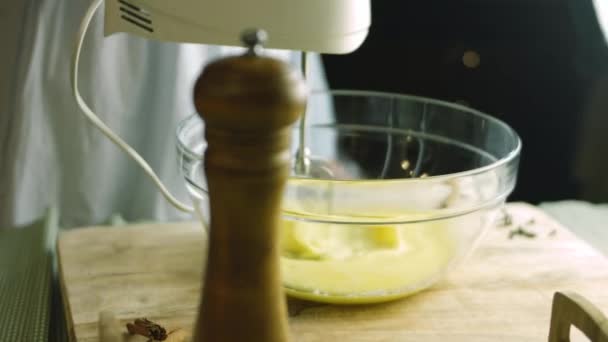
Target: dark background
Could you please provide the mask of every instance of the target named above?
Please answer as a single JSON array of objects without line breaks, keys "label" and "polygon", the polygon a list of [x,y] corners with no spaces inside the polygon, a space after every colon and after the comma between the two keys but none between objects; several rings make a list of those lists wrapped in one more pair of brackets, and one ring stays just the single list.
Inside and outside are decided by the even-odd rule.
[{"label": "dark background", "polygon": [[[584,109],[594,86],[608,74],[608,49],[597,20],[591,0],[522,0],[396,1],[372,0],[372,26],[369,37],[360,49],[350,55],[322,56],[331,88],[375,90],[419,95],[460,102],[498,117],[510,124],[520,135],[524,144],[517,187],[510,200],[525,200],[533,203],[575,198],[584,199],[581,189],[581,181],[576,175],[576,155]],[[466,51],[475,52],[480,58],[479,67],[471,68],[464,65],[462,57]],[[608,151],[597,151],[599,157],[608,155]]]}]

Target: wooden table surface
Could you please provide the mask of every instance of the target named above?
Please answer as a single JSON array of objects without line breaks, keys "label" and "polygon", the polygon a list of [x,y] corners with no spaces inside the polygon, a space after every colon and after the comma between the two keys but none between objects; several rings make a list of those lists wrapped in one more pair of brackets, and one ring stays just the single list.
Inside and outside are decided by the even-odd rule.
[{"label": "wooden table surface", "polygon": [[[514,219],[511,227],[492,227],[471,257],[447,278],[428,290],[406,299],[386,304],[348,307],[294,301],[290,302],[290,325],[294,341],[391,341],[408,342],[547,341],[552,296],[555,291],[575,291],[595,304],[604,312],[608,312],[608,260],[535,207],[524,204],[508,204],[507,209]],[[62,234],[59,243],[60,267],[64,304],[68,313],[68,328],[73,341],[97,341],[99,311],[110,310],[123,322],[144,316],[167,327],[191,329],[198,305],[204,244],[204,236],[199,225],[194,223],[174,224],[144,224],[118,228],[94,227],[69,231]],[[537,235],[533,238],[518,236],[509,239],[509,231],[534,220],[534,224],[525,225]]]}]

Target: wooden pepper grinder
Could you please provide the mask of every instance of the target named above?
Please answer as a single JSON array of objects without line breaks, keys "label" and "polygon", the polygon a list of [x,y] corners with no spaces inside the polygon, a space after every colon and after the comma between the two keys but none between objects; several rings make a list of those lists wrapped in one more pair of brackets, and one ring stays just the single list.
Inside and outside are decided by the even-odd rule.
[{"label": "wooden pepper grinder", "polygon": [[195,86],[194,93],[195,107],[205,121],[205,137],[208,144],[204,161],[210,201],[210,227],[209,248],[200,310],[194,333],[195,341],[216,342],[256,341],[261,342],[288,341],[287,310],[281,281],[278,244],[280,205],[290,166],[291,124],[295,122],[303,110],[306,97],[305,85],[300,75],[283,62],[259,55],[266,36],[263,31],[253,30],[244,33],[242,39],[249,50],[243,55],[221,59],[210,64],[204,69]]}]

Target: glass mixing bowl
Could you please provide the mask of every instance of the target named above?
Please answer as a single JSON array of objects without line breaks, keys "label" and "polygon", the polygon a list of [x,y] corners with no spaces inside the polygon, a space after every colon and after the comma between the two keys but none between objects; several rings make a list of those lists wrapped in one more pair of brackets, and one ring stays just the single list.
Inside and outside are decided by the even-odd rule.
[{"label": "glass mixing bowl", "polygon": [[[300,172],[293,171],[284,194],[282,214],[281,263],[284,288],[289,296],[315,301],[348,304],[382,302],[406,296],[431,286],[468,255],[494,220],[497,211],[514,188],[521,144],[517,135],[508,125],[494,118],[469,108],[445,102],[413,96],[357,91],[312,92],[308,101],[305,140],[307,169]],[[202,121],[196,114],[180,123],[177,134],[180,165],[200,219],[206,227],[209,219],[208,200],[202,164],[205,146]],[[293,148],[294,164],[299,138],[299,128],[294,126]]]}]

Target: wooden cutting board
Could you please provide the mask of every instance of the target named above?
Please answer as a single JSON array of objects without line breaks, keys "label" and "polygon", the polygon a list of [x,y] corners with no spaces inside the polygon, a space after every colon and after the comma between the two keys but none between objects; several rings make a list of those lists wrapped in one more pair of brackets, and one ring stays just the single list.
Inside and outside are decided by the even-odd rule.
[{"label": "wooden cutting board", "polygon": [[[513,225],[492,227],[472,256],[446,279],[430,289],[407,299],[386,304],[348,307],[293,301],[289,302],[290,324],[294,341],[374,341],[425,342],[546,341],[549,327],[552,295],[556,291],[575,291],[594,303],[604,312],[608,312],[608,260],[538,209],[527,204],[509,204],[507,210],[513,218]],[[93,227],[63,232],[59,241],[60,270],[65,309],[68,314],[68,328],[73,342],[97,341],[98,313],[104,310],[112,311],[123,323],[141,317],[156,321],[169,329],[180,328],[190,329],[196,316],[204,250],[204,234],[197,223],[145,224],[122,227]],[[519,225],[537,235],[533,238],[509,235]]]}]

